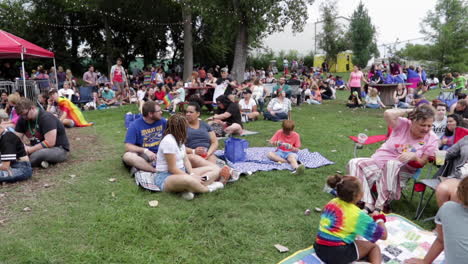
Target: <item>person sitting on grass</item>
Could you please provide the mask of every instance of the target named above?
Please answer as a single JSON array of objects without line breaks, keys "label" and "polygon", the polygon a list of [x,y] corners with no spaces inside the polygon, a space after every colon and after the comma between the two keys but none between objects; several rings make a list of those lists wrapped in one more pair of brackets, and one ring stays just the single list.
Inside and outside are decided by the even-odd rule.
[{"label": "person sitting on grass", "polygon": [[[0,183],[7,182],[12,182],[25,180],[31,178],[32,174],[32,170],[28,155],[25,150],[24,145],[15,133],[8,131],[7,128],[0,124]],[[6,116],[2,116],[1,119],[2,119]]]},{"label": "person sitting on grass", "polygon": [[344,82],[341,76],[336,76],[335,86],[337,90],[344,90],[346,87]]},{"label": "person sitting on grass", "polygon": [[459,201],[459,202],[450,201],[445,203],[440,207],[434,220],[436,225],[435,232],[437,233],[437,237],[432,244],[424,259],[413,258],[405,261],[405,264],[426,264],[433,263],[443,250],[445,254],[445,263],[465,263],[468,256],[468,246],[466,242],[466,238],[468,235],[468,229],[464,228],[468,220],[468,177],[460,181],[456,191],[456,195]]},{"label": "person sitting on grass", "polygon": [[185,144],[187,136],[187,128],[188,124],[186,118],[180,114],[175,114],[169,118],[166,129],[164,133],[164,137],[160,143],[157,155],[156,174],[154,179],[155,183],[162,191],[169,192],[182,192],[182,199],[191,200],[194,198],[194,193],[203,193],[212,192],[225,187],[221,182],[216,181],[219,176],[219,169],[214,166],[208,166],[204,167],[192,168],[191,164],[186,153]]},{"label": "person sitting on grass", "polygon": [[[314,248],[317,255],[324,263],[351,263],[366,258],[373,264],[380,264],[382,260],[380,249],[375,243],[378,239],[387,240],[387,231],[385,225],[386,217],[382,214],[375,213],[370,216],[359,208],[356,203],[360,201],[363,196],[363,189],[361,183],[357,178],[350,176],[333,175],[328,177],[327,184],[332,188],[336,189],[337,193],[337,197],[328,202],[323,209],[321,214],[318,231],[315,241]],[[356,240],[357,235],[365,238],[367,240]]]},{"label": "person sitting on grass", "polygon": [[244,98],[239,101],[239,103],[240,109],[245,120],[243,120],[244,122],[249,121],[257,120],[257,119],[260,114],[257,110],[257,105],[254,99],[250,98],[252,97],[252,91],[249,89],[243,90],[243,94]]},{"label": "person sitting on grass", "polygon": [[369,92],[365,99],[366,103],[366,108],[377,109],[386,107],[381,100],[377,89],[375,88],[369,88]]},{"label": "person sitting on grass", "polygon": [[106,85],[102,91],[101,94],[101,104],[103,104],[107,106],[111,106],[115,104],[116,104],[117,100],[115,92],[111,89],[110,90],[109,85]]},{"label": "person sitting on grass", "polygon": [[363,107],[363,106],[362,102],[358,93],[358,91],[353,91],[348,98],[348,100],[346,106],[350,108],[359,108]]},{"label": "person sitting on grass", "polygon": [[292,174],[297,174],[299,175],[304,173],[305,168],[303,164],[299,165],[297,152],[301,146],[300,135],[294,131],[295,125],[294,120],[284,120],[282,123],[282,128],[277,131],[269,141],[269,143],[277,147],[275,151],[268,153],[267,157],[271,160],[280,163],[288,163],[292,166],[293,170]]},{"label": "person sitting on grass", "polygon": [[285,91],[283,91],[279,93],[277,97],[273,98],[269,103],[267,107],[267,109],[264,113],[264,118],[267,120],[276,121],[280,121],[288,119],[292,118],[291,117],[291,109],[292,111],[291,100],[287,99]]},{"label": "person sitting on grass", "polygon": [[56,89],[52,89],[49,93],[48,105],[46,110],[51,113],[60,120],[65,127],[70,128],[74,127],[75,125],[74,121],[70,118],[68,116],[67,112],[61,110],[58,104],[59,95]]},{"label": "person sitting on grass", "polygon": [[153,101],[146,101],[142,107],[142,113],[143,117],[133,121],[127,131],[125,139],[125,153],[123,156],[123,163],[129,168],[135,167],[131,170],[133,175],[138,169],[145,172],[154,172],[156,171],[152,163],[156,161],[156,155],[166,127],[167,120],[162,117],[162,111],[160,106]]},{"label": "person sitting on grass", "polygon": [[404,109],[409,108],[409,104],[407,103],[406,102],[407,93],[406,89],[402,83],[398,83],[397,87],[393,94],[394,104],[394,108],[402,108]]},{"label": "person sitting on grass", "polygon": [[455,131],[456,127],[461,126],[462,121],[461,120],[460,116],[459,116],[455,114],[451,114],[446,117],[446,127],[444,132],[442,136],[440,136],[439,147],[440,150],[447,150],[452,147],[454,143]]},{"label": "person sitting on grass", "polygon": [[312,90],[309,97],[306,101],[309,104],[322,104],[322,100],[321,93],[318,87],[314,85],[313,87],[312,85]]},{"label": "person sitting on grass", "polygon": [[67,161],[70,149],[69,143],[64,126],[59,119],[50,113],[40,109],[28,98],[21,98],[16,105],[16,110],[20,117],[16,125],[15,130],[17,134],[22,140],[24,142],[29,141],[29,146],[24,147],[29,157],[32,166],[36,167],[40,166],[44,168],[48,167],[50,163],[59,163]]},{"label": "person sitting on grass", "polygon": [[172,107],[171,114],[175,114],[176,109],[177,111],[177,106],[180,102],[181,103],[185,102],[185,90],[183,86],[184,85],[182,81],[178,81],[180,82],[177,82],[174,91],[170,92],[170,93],[174,98],[171,103]]},{"label": "person sitting on grass", "polygon": [[216,100],[218,114],[214,115],[206,120],[210,120],[209,124],[211,125],[216,124],[221,125],[225,134],[230,135],[234,134],[237,135],[241,135],[243,130],[241,115],[239,104],[232,102],[226,95],[220,95]]}]

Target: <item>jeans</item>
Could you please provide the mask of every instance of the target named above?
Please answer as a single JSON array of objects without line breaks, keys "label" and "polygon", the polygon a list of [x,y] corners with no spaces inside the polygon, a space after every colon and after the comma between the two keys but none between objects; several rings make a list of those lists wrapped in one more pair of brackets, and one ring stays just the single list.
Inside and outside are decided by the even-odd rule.
[{"label": "jeans", "polygon": [[378,104],[366,104],[366,108],[377,109],[381,108],[380,107],[380,105]]},{"label": "jeans", "polygon": [[264,110],[264,115],[265,119],[273,121],[280,121],[288,119],[288,114],[283,112],[277,113],[274,114],[276,115],[272,115],[267,109],[265,112]]},{"label": "jeans", "polygon": [[306,103],[307,102],[309,104],[320,104],[322,103],[318,101],[313,99],[307,99]]},{"label": "jeans", "polygon": [[29,179],[32,175],[32,170],[30,162],[26,161],[18,161],[13,163],[12,163],[10,167],[10,171],[0,171],[0,182],[12,182],[25,180]]},{"label": "jeans", "polygon": [[261,98],[256,99],[257,104],[259,107],[258,111],[261,112],[263,112],[263,109],[265,102],[263,97]]},{"label": "jeans", "polygon": [[60,163],[66,161],[68,158],[68,151],[64,149],[61,147],[55,147],[51,148],[41,149],[31,154],[29,158],[32,166],[35,167],[41,166],[40,165],[42,161],[46,161],[50,163]]},{"label": "jeans", "polygon": [[408,103],[399,101],[397,105],[398,108],[406,109],[409,108],[409,104]]}]

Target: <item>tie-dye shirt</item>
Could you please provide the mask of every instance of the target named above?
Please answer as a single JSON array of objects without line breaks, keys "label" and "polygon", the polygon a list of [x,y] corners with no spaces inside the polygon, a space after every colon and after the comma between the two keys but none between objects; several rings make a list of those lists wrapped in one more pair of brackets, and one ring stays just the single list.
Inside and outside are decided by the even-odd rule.
[{"label": "tie-dye shirt", "polygon": [[328,246],[340,246],[353,243],[357,235],[359,235],[372,242],[377,241],[382,235],[384,231],[382,227],[377,224],[369,215],[362,211],[355,205],[344,201],[338,198],[334,198],[325,206],[322,212],[316,239],[317,244]]}]

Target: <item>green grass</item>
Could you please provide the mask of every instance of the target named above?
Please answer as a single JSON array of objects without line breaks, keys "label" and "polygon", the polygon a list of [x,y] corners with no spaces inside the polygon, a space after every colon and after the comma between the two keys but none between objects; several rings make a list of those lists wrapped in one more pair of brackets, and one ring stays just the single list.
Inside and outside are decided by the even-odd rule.
[{"label": "green grass", "polygon": [[[123,114],[130,110],[137,110],[134,106],[85,113],[87,119],[96,123],[94,127],[78,129],[83,142],[88,142],[81,150],[75,146],[71,162],[48,171],[34,176],[36,182],[46,181],[55,185],[46,189],[40,188],[35,190],[33,195],[20,185],[4,186],[0,191],[13,198],[7,204],[0,197],[0,208],[8,218],[6,224],[0,226],[0,263],[276,263],[293,252],[312,245],[320,214],[314,213],[304,217],[304,209],[323,206],[331,197],[322,191],[325,178],[338,170],[344,172],[347,161],[353,157],[353,143],[346,137],[364,132],[370,135],[385,133],[386,127],[382,117],[382,110],[347,109],[344,104],[347,92],[339,92],[338,99],[319,106],[304,105],[293,110],[293,116],[304,147],[312,151],[318,151],[336,164],[317,169],[307,170],[304,176],[294,176],[286,171],[262,172],[246,177],[216,193],[201,195],[192,201],[186,201],[175,195],[164,193],[152,193],[138,189],[121,162],[124,135]],[[280,123],[259,121],[247,123],[247,128],[261,133],[247,138],[251,146],[266,146],[266,140],[280,127]],[[394,211],[412,219],[416,206],[416,201],[410,202],[403,200],[394,202]],[[273,245],[278,243],[287,246],[291,252],[280,255]],[[360,156],[370,156],[378,146],[374,145],[359,152]],[[149,200],[159,200],[159,206],[153,209],[148,206]],[[426,211],[428,215],[436,212],[435,204]],[[85,134],[92,138],[97,137],[96,141],[86,141]],[[21,212],[25,206],[32,208],[31,212]],[[117,182],[108,182],[111,177],[117,178]],[[432,92],[429,98],[433,98],[437,92]],[[432,224],[425,224],[428,229]]]}]

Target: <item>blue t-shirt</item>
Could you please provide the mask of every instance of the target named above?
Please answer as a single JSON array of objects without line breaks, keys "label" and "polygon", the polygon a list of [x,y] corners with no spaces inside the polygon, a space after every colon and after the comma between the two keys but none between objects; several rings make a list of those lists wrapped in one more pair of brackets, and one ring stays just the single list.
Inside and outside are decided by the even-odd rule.
[{"label": "blue t-shirt", "polygon": [[212,130],[210,126],[206,123],[200,120],[200,124],[198,129],[194,129],[190,127],[188,127],[187,132],[187,140],[185,145],[188,147],[193,149],[197,147],[202,147],[209,148],[211,144],[211,140],[209,134]]},{"label": "blue t-shirt", "polygon": [[164,118],[149,125],[142,117],[132,122],[126,134],[125,143],[136,145],[144,148],[148,148],[151,152],[157,153],[160,143],[163,137],[167,122],[168,121]]}]

